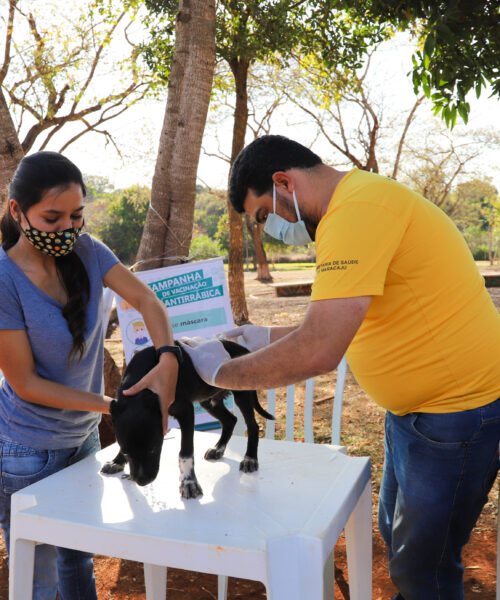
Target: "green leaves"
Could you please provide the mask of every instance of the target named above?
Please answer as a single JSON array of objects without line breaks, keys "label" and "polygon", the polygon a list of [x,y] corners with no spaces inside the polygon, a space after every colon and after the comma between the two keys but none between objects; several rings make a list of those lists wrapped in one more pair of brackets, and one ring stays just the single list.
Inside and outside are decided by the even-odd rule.
[{"label": "green leaves", "polygon": [[[250,63],[266,60],[276,55],[284,65],[292,54],[315,54],[321,57],[329,67],[343,66],[353,69],[361,67],[362,58],[369,48],[388,37],[390,27],[369,20],[363,15],[344,10],[344,4],[338,0],[307,0],[295,2],[288,0],[219,0],[216,15],[216,45],[217,57],[228,62],[236,60]],[[151,41],[144,50],[148,65],[164,78],[168,79],[175,32],[175,20],[179,3],[171,0],[144,0],[149,13],[147,23],[151,32]]]},{"label": "green leaves", "polygon": [[470,107],[468,103],[459,103],[457,106],[457,110],[460,116],[466,125],[468,122],[468,116],[470,111]]},{"label": "green leaves", "polygon": [[105,242],[117,255],[123,261],[127,263],[133,262],[137,253],[149,205],[150,191],[147,187],[133,186],[124,190],[116,190],[110,193],[99,194],[94,203],[103,202],[105,209],[104,213],[97,215],[98,219],[93,228],[93,232]]},{"label": "green leaves", "polygon": [[[424,68],[428,71],[430,64],[430,58],[433,53],[435,46],[435,41],[436,43],[434,32],[431,31],[428,35],[425,41],[424,46]],[[428,98],[430,94],[426,94]]]},{"label": "green leaves", "polygon": [[416,95],[421,90],[433,101],[436,114],[441,113],[449,128],[453,128],[458,115],[466,124],[470,110],[466,95],[473,90],[478,98],[488,83],[495,94],[500,96],[500,14],[498,3],[491,0],[455,1],[438,0],[434,2],[423,2],[416,0],[345,0],[350,14],[362,14],[367,18],[383,23],[389,23],[403,30],[411,30],[422,39],[421,49],[412,56],[412,81]]},{"label": "green leaves", "polygon": [[[473,91],[478,98],[486,85],[491,86],[494,94],[500,95],[500,35],[500,16],[497,3],[490,0],[451,2],[440,0],[425,3],[418,0],[305,0],[301,2],[286,0],[219,0],[216,17],[217,54],[219,59],[255,62],[278,56],[284,65],[290,55],[316,54],[330,69],[341,67],[353,70],[359,68],[368,50],[390,35],[395,28],[412,31],[421,41],[420,48],[412,57],[412,81],[416,95],[423,91],[449,126],[453,127],[458,115],[466,124],[470,110],[466,96]],[[148,22],[151,26],[151,44],[146,52],[148,64],[166,80],[169,73],[178,4],[177,0],[144,0],[149,12]]]}]

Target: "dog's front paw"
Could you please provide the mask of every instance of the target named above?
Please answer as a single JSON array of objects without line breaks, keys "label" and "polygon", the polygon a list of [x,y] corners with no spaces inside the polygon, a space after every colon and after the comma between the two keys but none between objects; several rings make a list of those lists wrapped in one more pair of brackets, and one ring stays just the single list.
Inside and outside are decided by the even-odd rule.
[{"label": "dog's front paw", "polygon": [[246,473],[254,472],[258,470],[259,464],[258,466],[258,461],[256,458],[252,458],[247,456],[246,455],[242,461],[241,460],[240,466],[240,470]]},{"label": "dog's front paw", "polygon": [[225,449],[225,446],[223,446],[218,448],[216,447],[208,449],[203,457],[207,460],[218,460],[223,457]]},{"label": "dog's front paw", "polygon": [[197,480],[194,469],[194,461],[193,457],[179,457],[180,477],[180,493],[183,498],[195,498],[203,493],[202,489]]},{"label": "dog's front paw", "polygon": [[101,473],[109,475],[119,473],[123,471],[124,469],[124,465],[120,464],[117,463],[113,461],[109,461],[104,464],[101,469]]},{"label": "dog's front paw", "polygon": [[184,480],[180,482],[180,492],[182,497],[188,499],[195,498],[204,494],[201,487],[196,479],[193,480]]}]

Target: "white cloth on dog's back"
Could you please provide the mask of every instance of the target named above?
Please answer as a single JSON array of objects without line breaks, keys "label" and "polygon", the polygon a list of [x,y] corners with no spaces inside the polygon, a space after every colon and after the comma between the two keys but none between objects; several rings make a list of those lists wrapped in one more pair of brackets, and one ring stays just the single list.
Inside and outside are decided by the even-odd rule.
[{"label": "white cloth on dog's back", "polygon": [[232,358],[224,347],[221,341],[212,339],[211,341],[200,337],[183,337],[180,341],[190,357],[199,376],[208,384],[214,385],[215,378],[222,365]]},{"label": "white cloth on dog's back", "polygon": [[240,344],[252,352],[269,345],[270,341],[271,327],[263,326],[259,326],[251,324],[246,324],[216,335],[219,340],[226,339]]}]

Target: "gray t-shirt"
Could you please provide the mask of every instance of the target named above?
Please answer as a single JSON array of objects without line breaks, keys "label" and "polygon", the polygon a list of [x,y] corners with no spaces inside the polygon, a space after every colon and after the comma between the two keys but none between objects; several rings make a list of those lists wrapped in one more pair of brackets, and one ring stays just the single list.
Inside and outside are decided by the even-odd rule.
[{"label": "gray t-shirt", "polygon": [[[75,250],[85,266],[90,281],[90,297],[86,310],[85,351],[81,361],[74,360],[68,364],[68,358],[72,345],[72,337],[62,311],[63,306],[34,285],[24,273],[0,247],[0,329],[12,329],[25,330],[31,345],[37,373],[44,378],[72,388],[99,394],[103,392],[103,310],[102,301],[104,276],[118,260],[111,250],[102,243],[88,234],[82,234],[75,245]],[[101,414],[97,413],[54,408],[23,401],[14,391],[4,376],[0,381],[0,438],[13,441],[38,449],[53,449],[78,447],[99,422]]]}]

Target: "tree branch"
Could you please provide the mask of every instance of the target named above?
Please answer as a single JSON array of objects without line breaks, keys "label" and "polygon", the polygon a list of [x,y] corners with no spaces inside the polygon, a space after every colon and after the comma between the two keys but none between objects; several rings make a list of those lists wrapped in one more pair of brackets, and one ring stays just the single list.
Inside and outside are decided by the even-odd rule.
[{"label": "tree branch", "polygon": [[413,121],[417,109],[426,96],[422,94],[417,100],[411,110],[406,120],[404,128],[399,142],[394,165],[393,170],[391,177],[393,179],[397,179],[397,175],[398,173],[400,160],[407,133],[411,123]]},{"label": "tree branch", "polygon": [[76,141],[85,134],[91,131],[104,135],[108,141],[112,143],[120,156],[121,154],[118,147],[111,134],[107,131],[101,131],[95,128],[97,124],[93,124],[89,123],[84,119],[81,120],[88,126],[83,130],[74,136],[69,140],[59,149],[59,153],[62,153],[68,146]]},{"label": "tree branch", "polygon": [[452,184],[456,178],[461,172],[465,164],[480,154],[479,151],[463,160],[460,159],[454,150],[453,151],[458,161],[458,165],[453,174],[446,184],[440,197],[439,202],[435,203],[439,206],[442,206],[449,194]]},{"label": "tree branch", "polygon": [[[360,84],[361,98],[361,104],[367,128],[369,133],[368,142],[366,145],[367,160],[366,165],[366,169],[370,171],[378,172],[378,162],[376,158],[376,148],[377,136],[379,128],[379,119],[373,108],[367,99],[362,86]],[[368,115],[370,115],[372,120],[371,124]],[[363,136],[362,130],[360,130],[360,136]]]},{"label": "tree branch", "polygon": [[51,130],[46,137],[44,141],[40,147],[39,150],[44,150],[49,142],[56,133],[61,130],[65,123],[66,122],[61,122],[63,123],[60,123]]},{"label": "tree branch", "polygon": [[53,106],[56,101],[57,93],[53,80],[53,72],[48,72],[44,65],[42,58],[41,58],[45,48],[45,42],[38,31],[35,20],[32,14],[30,12],[28,19],[29,26],[36,43],[37,48],[34,53],[34,64],[39,74],[39,78],[47,90],[48,92],[48,102],[47,113],[50,113]]},{"label": "tree branch", "polygon": [[[100,131],[95,129],[100,125],[117,117],[127,110],[131,104],[129,104],[122,106],[120,110],[108,116],[106,116],[108,112],[121,105],[121,101],[116,103],[106,108],[101,114],[100,118],[94,123],[90,123],[84,118],[79,119],[88,127],[81,132],[77,134],[62,146],[59,152],[62,152],[71,144],[85,134],[91,131],[105,135],[108,140],[115,146],[117,152],[121,157],[121,153],[112,136],[108,131]],[[135,103],[144,97],[146,90],[140,97],[135,100],[132,104]]]},{"label": "tree branch", "polygon": [[307,1],[305,0],[300,0],[294,4],[287,9],[288,11],[292,11],[296,8],[302,4],[303,4]]},{"label": "tree branch", "polygon": [[7,24],[5,43],[4,60],[2,66],[0,70],[0,86],[1,86],[7,74],[9,68],[10,62],[10,52],[14,22],[14,16],[17,3],[17,0],[9,0],[9,14]]},{"label": "tree branch", "polygon": [[90,69],[89,74],[74,102],[70,112],[72,113],[75,111],[78,104],[91,82],[100,59],[101,54],[104,48],[109,42],[115,30],[125,14],[125,10],[119,16],[111,29],[107,32],[103,42],[102,41],[98,48]]},{"label": "tree branch", "polygon": [[[132,94],[142,88],[147,87],[133,102],[127,105],[127,107],[143,98],[147,91],[148,83],[141,83],[137,84],[133,83],[125,90],[117,94],[111,94],[99,101],[94,105],[81,110],[77,113],[71,112],[65,115],[50,117],[46,117],[31,127],[23,140],[22,145],[25,153],[31,148],[37,136],[43,131],[51,127],[68,122],[80,120],[93,113],[103,109],[103,105],[114,102],[111,106],[106,108],[107,111],[118,106]],[[28,111],[31,108],[27,106]]]},{"label": "tree branch", "polygon": [[231,162],[231,158],[221,152],[220,154],[213,153],[207,152],[203,146],[202,147],[203,154],[209,157],[213,157],[218,158],[228,163],[229,165]]}]

